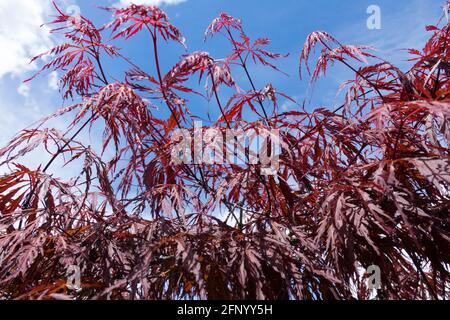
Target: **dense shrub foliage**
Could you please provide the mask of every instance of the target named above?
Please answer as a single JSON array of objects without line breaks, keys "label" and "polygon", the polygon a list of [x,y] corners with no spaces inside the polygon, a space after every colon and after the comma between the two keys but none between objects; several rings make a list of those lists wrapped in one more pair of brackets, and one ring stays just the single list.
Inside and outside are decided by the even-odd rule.
[{"label": "dense shrub foliage", "polygon": [[[0,153],[1,165],[8,173],[0,177],[0,299],[44,299],[61,298],[92,299],[364,299],[436,299],[449,298],[450,228],[449,222],[450,202],[450,26],[444,17],[437,25],[427,27],[431,37],[421,50],[409,49],[412,68],[405,71],[380,58],[371,47],[344,45],[327,32],[317,31],[309,36],[300,55],[300,74],[311,76],[311,85],[333,64],[344,64],[355,76],[341,86],[346,99],[339,109],[319,108],[309,112],[298,103],[294,111],[284,112],[280,106],[285,101],[295,102],[268,82],[259,87],[248,68],[254,64],[279,72],[275,61],[285,56],[268,51],[269,39],[249,39],[240,20],[223,13],[207,28],[206,39],[220,36],[228,43],[229,55],[218,60],[206,52],[190,52],[172,66],[161,66],[159,48],[169,41],[184,46],[184,37],[159,7],[132,5],[124,9],[108,8],[113,16],[112,22],[100,28],[88,19],[68,16],[55,5],[57,17],[52,23],[66,41],[51,50],[41,72],[56,70],[63,74],[60,83],[62,95],[75,103],[56,111],[35,127],[21,131]],[[221,130],[279,130],[282,148],[277,175],[264,175],[260,164],[174,164],[170,157],[176,141],[171,138],[178,128],[193,131],[195,120],[209,118],[188,102],[193,95],[203,96],[220,115],[205,127]],[[142,45],[153,60],[154,75],[138,66],[111,43],[146,33],[148,42]],[[61,157],[68,163],[80,163],[80,174],[65,182],[53,174],[54,162]],[[95,150],[78,140],[80,133],[94,126],[103,128],[103,150]],[[24,167],[21,157],[45,148],[52,160],[37,168]],[[369,288],[365,271],[372,265],[380,266],[382,287],[375,295]],[[130,66],[120,80],[110,74],[105,66],[106,60],[117,59]],[[44,126],[49,119],[73,114],[73,121],[64,132]],[[67,271],[72,265],[81,268],[81,290],[67,287]],[[199,78],[207,84],[206,90],[192,87]],[[245,82],[237,83],[236,72],[245,75]],[[153,107],[162,101],[165,111]]]}]

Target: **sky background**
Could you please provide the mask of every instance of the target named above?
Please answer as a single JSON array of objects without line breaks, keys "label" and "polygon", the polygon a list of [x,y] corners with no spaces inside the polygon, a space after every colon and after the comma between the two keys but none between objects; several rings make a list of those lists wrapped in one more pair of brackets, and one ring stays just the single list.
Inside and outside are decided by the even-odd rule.
[{"label": "sky background", "polygon": [[[276,73],[266,68],[251,66],[251,73],[254,77],[258,88],[262,88],[268,83],[302,102],[308,91],[308,76],[301,81],[298,75],[299,55],[307,35],[314,30],[325,30],[344,43],[372,45],[379,49],[379,55],[404,69],[408,69],[406,48],[421,48],[428,35],[424,26],[436,23],[442,14],[442,0],[314,0],[183,0],[135,0],[136,4],[144,3],[160,5],[187,39],[187,52],[179,45],[161,45],[161,54],[164,71],[168,71],[185,53],[201,50],[210,52],[214,58],[223,58],[231,48],[219,37],[204,43],[204,31],[211,22],[222,10],[243,20],[245,31],[252,38],[267,37],[273,40],[269,50],[290,55],[276,64],[290,76]],[[54,46],[60,40],[49,34],[49,28],[41,25],[49,21],[54,13],[50,0],[0,0],[0,149],[20,130],[62,106],[63,102],[58,91],[58,73],[45,74],[30,84],[23,84],[22,81],[38,70],[39,64],[28,64],[30,58]],[[309,111],[320,106],[331,108],[340,103],[336,95],[340,83],[352,76],[342,67],[337,65],[328,72],[327,78],[319,80],[307,107]],[[81,14],[101,25],[109,21],[109,14],[99,10],[97,6],[125,5],[131,2],[127,0],[98,1],[76,0],[56,1],[64,9],[74,5],[79,6]],[[149,39],[143,35],[132,39],[125,45],[122,41],[117,43],[125,55],[131,58],[146,71],[154,72]],[[381,8],[382,30],[369,30],[365,24],[369,16],[366,11],[370,5],[377,5]],[[100,140],[95,128],[92,134],[85,132],[80,139],[92,145],[99,145]],[[106,63],[109,72],[119,77],[123,70],[121,64]],[[192,107],[208,111],[208,103],[200,99],[192,99]],[[46,155],[38,156],[26,160],[35,166],[48,159]],[[62,130],[67,126],[67,119],[63,118],[50,123]],[[285,103],[282,108],[286,110],[295,108],[293,104]],[[243,74],[236,74],[237,82],[244,83]],[[72,175],[69,169],[58,171],[62,175]],[[72,103],[66,100],[65,105]]]}]

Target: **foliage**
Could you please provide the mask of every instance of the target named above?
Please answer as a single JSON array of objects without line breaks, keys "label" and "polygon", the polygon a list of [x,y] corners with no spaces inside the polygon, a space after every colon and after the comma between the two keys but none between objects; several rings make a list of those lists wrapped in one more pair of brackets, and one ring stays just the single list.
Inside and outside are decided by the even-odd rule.
[{"label": "foliage", "polygon": [[[410,49],[413,65],[406,73],[373,54],[371,47],[344,45],[326,32],[314,32],[307,39],[299,61],[312,74],[312,83],[334,63],[342,63],[354,73],[355,78],[343,84],[345,103],[335,111],[320,107],[310,112],[299,106],[293,111],[281,112],[278,100],[293,100],[268,83],[258,88],[247,67],[253,63],[278,71],[274,61],[285,56],[267,51],[268,39],[251,40],[246,34],[241,21],[223,13],[207,28],[206,38],[222,35],[230,46],[230,54],[223,59],[216,59],[206,52],[195,52],[185,56],[164,74],[160,61],[158,39],[184,45],[184,37],[159,7],[132,5],[123,9],[108,9],[113,15],[112,22],[100,28],[85,17],[78,19],[65,15],[57,6],[56,31],[62,34],[67,41],[51,50],[52,58],[41,71],[56,70],[63,73],[60,84],[63,96],[77,98],[79,102],[58,110],[33,129],[24,130],[0,151],[1,165],[8,173],[0,177],[0,299],[46,299],[68,297],[80,299],[366,299],[372,297],[364,272],[371,264],[381,267],[383,287],[377,298],[396,299],[449,298],[450,228],[450,76],[449,23],[426,27],[432,35],[422,50]],[[171,162],[172,136],[178,127],[193,131],[193,122],[200,117],[189,103],[189,95],[198,93],[189,80],[198,77],[207,81],[206,99],[220,111],[221,117],[209,126],[221,130],[255,128],[262,130],[279,129],[284,147],[277,176],[264,176],[259,165],[176,165]],[[139,33],[147,33],[156,71],[151,75],[124,57],[111,41],[121,38],[129,39]],[[103,127],[103,150],[114,150],[110,159],[77,140],[80,132],[95,124]],[[55,159],[63,156],[68,164],[81,159],[80,174],[69,181],[64,181],[48,173]],[[26,168],[19,159],[44,145],[51,158],[50,162],[37,168]],[[118,59],[131,65],[121,81],[113,80],[101,62],[106,59]],[[48,119],[75,113],[67,134],[43,127]],[[70,265],[80,266],[82,273],[82,290],[74,291],[66,286],[67,271]],[[154,109],[153,101],[162,102],[170,115],[167,119]],[[232,75],[242,70],[249,82],[238,84]],[[314,67],[309,69],[317,46],[323,48]],[[233,96],[226,103],[218,91],[233,90]],[[225,217],[217,213],[224,208]]]}]

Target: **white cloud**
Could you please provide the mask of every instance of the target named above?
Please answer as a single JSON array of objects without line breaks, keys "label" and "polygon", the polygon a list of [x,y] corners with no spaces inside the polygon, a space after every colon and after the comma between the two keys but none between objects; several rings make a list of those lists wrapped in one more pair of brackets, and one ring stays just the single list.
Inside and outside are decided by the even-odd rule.
[{"label": "white cloud", "polygon": [[41,27],[51,14],[51,0],[31,0],[24,1],[10,0],[0,0],[0,81],[1,87],[0,92],[2,99],[0,106],[1,117],[0,122],[1,133],[0,144],[2,145],[21,129],[42,117],[47,110],[38,106],[38,101],[46,101],[48,93],[44,90],[32,90],[40,83],[23,83],[22,81],[37,69],[37,64],[29,64],[32,57],[46,51],[54,45],[50,37],[50,31],[48,27]]},{"label": "white cloud", "polygon": [[358,25],[354,25],[337,35],[340,39],[344,38],[344,42],[347,41],[352,44],[362,44],[371,45],[382,51],[378,54],[400,67],[405,67],[411,64],[405,61],[410,57],[405,49],[410,48],[421,49],[430,35],[430,33],[425,31],[425,26],[436,23],[442,13],[439,5],[431,4],[429,0],[411,0],[408,5],[403,10],[397,11],[391,11],[380,5],[381,11],[382,30],[367,30],[365,18],[369,18],[369,15],[363,17]]},{"label": "white cloud", "polygon": [[59,88],[59,77],[57,72],[55,71],[54,71],[50,73],[48,81],[48,85],[50,89],[54,90],[58,90]]},{"label": "white cloud", "polygon": [[[38,63],[30,64],[31,58],[50,49],[55,43],[51,36],[49,27],[41,25],[51,20],[55,13],[50,0],[0,0],[0,98],[0,148],[4,147],[9,140],[21,130],[26,128],[46,115],[52,113],[59,105],[61,100],[55,89],[57,89],[58,74],[50,73],[46,79],[45,74],[28,84],[22,81],[38,70]],[[19,160],[23,164],[35,169],[38,165],[48,161],[49,156],[44,152],[37,152],[26,158]],[[66,169],[61,169],[62,160],[59,160],[52,169],[57,175],[67,177],[74,172]],[[65,130],[69,119],[56,119],[47,126]],[[64,8],[74,0],[61,0],[57,2]],[[0,175],[9,169],[3,165],[0,169]]]},{"label": "white cloud", "polygon": [[116,5],[122,7],[127,6],[131,4],[142,5],[142,4],[149,5],[154,5],[159,6],[164,4],[169,5],[176,5],[186,1],[188,0],[120,0],[120,2]]},{"label": "white cloud", "polygon": [[51,1],[33,0],[22,1],[12,0],[2,0],[0,3],[0,49],[0,79],[8,74],[17,76],[21,76],[26,72],[35,69],[37,66],[29,64],[30,58],[49,49],[53,44],[50,38],[49,27],[40,27],[45,21],[50,12],[51,6]]}]

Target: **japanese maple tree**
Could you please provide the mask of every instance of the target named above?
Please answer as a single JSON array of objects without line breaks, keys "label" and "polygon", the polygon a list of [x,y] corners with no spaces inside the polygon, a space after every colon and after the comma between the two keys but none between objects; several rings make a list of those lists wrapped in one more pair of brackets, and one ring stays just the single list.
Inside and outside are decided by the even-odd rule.
[{"label": "japanese maple tree", "polygon": [[[168,42],[186,45],[181,31],[171,23],[166,13],[156,6],[134,5],[124,8],[106,8],[113,16],[111,23],[99,27],[85,17],[70,17],[55,4],[54,31],[66,40],[44,55],[50,56],[40,72],[57,71],[61,74],[60,87],[64,99],[73,99],[73,104],[55,111],[32,128],[25,129],[0,151],[0,164],[8,173],[0,177],[0,299],[372,299],[449,299],[450,227],[450,25],[444,16],[438,24],[426,27],[431,36],[422,49],[409,49],[412,67],[404,71],[378,56],[371,47],[343,44],[325,31],[310,34],[300,55],[301,76],[311,76],[311,85],[334,64],[342,64],[355,75],[341,86],[346,96],[339,109],[318,108],[310,112],[270,83],[261,83],[252,77],[249,66],[255,64],[281,73],[275,62],[285,56],[268,50],[269,39],[249,39],[241,21],[222,12],[206,30],[205,39],[222,36],[228,45],[229,55],[218,58],[200,51],[187,54],[170,66],[161,65],[160,48]],[[202,97],[221,115],[202,130],[279,130],[282,149],[276,174],[264,174],[261,164],[183,164],[172,162],[176,131],[194,132],[194,121],[211,116],[193,108],[188,100],[194,95]],[[153,74],[123,55],[114,41],[129,40],[141,33],[146,34],[148,54],[153,60]],[[80,164],[80,174],[66,181],[51,173],[57,159]],[[103,131],[102,150],[95,150],[83,142],[79,134],[95,126]],[[21,158],[43,148],[51,160],[35,168],[26,167]],[[366,271],[371,266],[380,266],[382,288],[375,293],[370,289]],[[67,285],[67,270],[74,265],[81,269],[81,287],[78,291]],[[46,125],[49,118],[74,116],[65,133]],[[104,60],[120,61],[129,66],[120,79],[111,75]],[[284,112],[279,105],[285,100],[297,104],[294,111]],[[207,84],[206,89],[192,87],[197,79]],[[245,82],[237,83],[235,73],[245,74]],[[154,107],[160,101],[165,108],[164,113]]]}]

